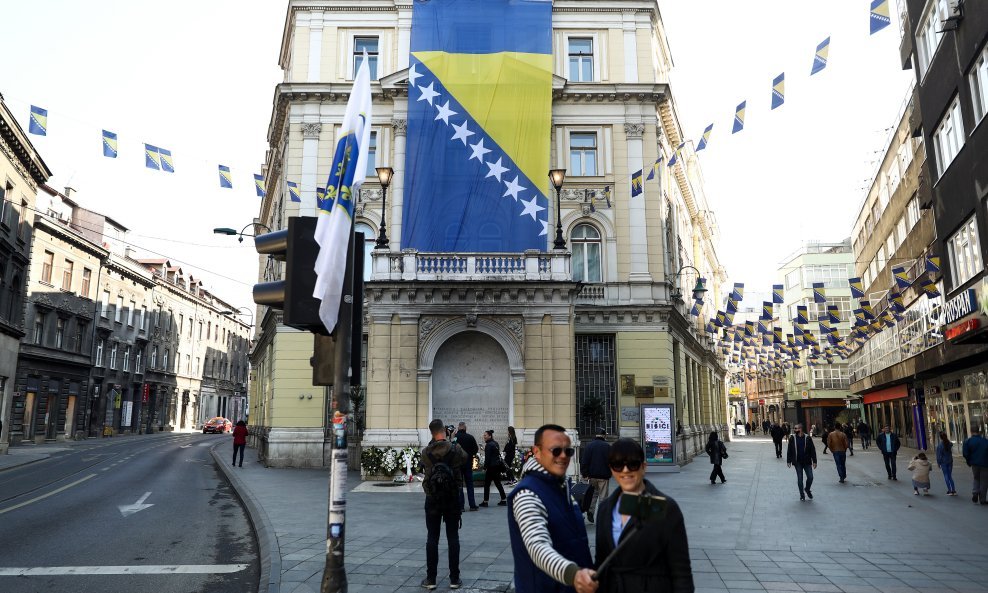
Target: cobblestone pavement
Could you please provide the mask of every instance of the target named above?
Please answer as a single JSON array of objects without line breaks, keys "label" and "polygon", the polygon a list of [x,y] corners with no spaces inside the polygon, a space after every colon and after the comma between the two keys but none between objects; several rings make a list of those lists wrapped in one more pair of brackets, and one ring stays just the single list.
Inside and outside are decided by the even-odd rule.
[{"label": "cobblestone pavement", "polygon": [[[685,514],[697,593],[769,591],[827,591],[851,593],[894,592],[985,592],[988,551],[984,546],[988,509],[970,501],[971,472],[961,460],[955,463],[955,476],[961,496],[946,497],[941,473],[934,471],[931,497],[914,496],[905,467],[914,452],[903,449],[899,457],[899,481],[887,481],[881,455],[873,448],[848,457],[848,482],[839,485],[832,456],[822,456],[815,477],[813,501],[799,501],[793,470],[776,458],[769,439],[748,436],[727,444],[731,454],[724,467],[728,483],[713,485],[708,482],[709,463],[702,457],[676,473],[648,475],[658,488],[678,501]],[[325,552],[327,474],[320,470],[266,469],[255,460],[240,468],[230,468],[226,446],[217,449],[216,458],[246,500],[270,555],[266,592],[303,593],[319,591]],[[349,588],[352,592],[417,592],[425,571],[423,497],[419,487],[393,487],[359,482],[354,473],[348,478],[346,560]],[[513,569],[504,507],[494,507],[464,514],[461,536],[461,570],[465,591],[506,591],[510,586]],[[440,591],[447,587],[444,541],[440,543]],[[587,525],[593,542],[593,525]]]}]

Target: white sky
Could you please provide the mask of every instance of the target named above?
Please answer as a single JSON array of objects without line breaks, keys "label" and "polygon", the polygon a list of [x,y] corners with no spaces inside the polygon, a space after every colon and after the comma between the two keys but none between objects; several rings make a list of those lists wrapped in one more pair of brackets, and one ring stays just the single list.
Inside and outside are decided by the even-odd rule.
[{"label": "white sky", "polygon": [[[91,0],[2,0],[0,33],[0,93],[26,130],[30,103],[49,109],[48,137],[30,136],[54,174],[49,184],[58,189],[71,185],[80,204],[108,215],[131,229],[131,241],[143,257],[163,253],[204,280],[220,298],[253,308],[250,292],[258,271],[253,241],[211,234],[214,226],[243,227],[256,215],[259,203],[251,179],[263,163],[274,88],[281,78],[277,62],[287,1],[283,0],[174,0],[170,2]],[[732,282],[745,282],[747,290],[769,290],[780,260],[809,239],[838,241],[848,236],[890,127],[895,124],[912,72],[901,70],[898,63],[898,21],[874,36],[868,36],[868,0],[658,0],[675,60],[673,90],[685,135],[695,141],[709,122],[715,125],[708,149],[700,153],[709,205],[715,211],[721,230],[719,253]],[[144,168],[143,142],[172,150],[177,173],[171,174]],[[822,73],[808,77],[817,43],[831,35],[830,63]],[[786,71],[786,105],[769,111],[772,78]],[[118,133],[120,156],[115,160],[102,157],[100,129]],[[749,100],[744,132],[730,135],[734,107],[743,99]],[[232,167],[235,189],[219,189],[217,164]]]}]

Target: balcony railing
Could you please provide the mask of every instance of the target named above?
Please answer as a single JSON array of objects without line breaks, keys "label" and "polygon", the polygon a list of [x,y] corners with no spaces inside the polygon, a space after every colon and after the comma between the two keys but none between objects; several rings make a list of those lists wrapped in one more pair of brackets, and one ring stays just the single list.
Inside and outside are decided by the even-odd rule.
[{"label": "balcony railing", "polygon": [[532,250],[521,253],[429,253],[408,249],[398,253],[383,251],[372,251],[372,281],[533,281],[572,281],[569,251],[547,252]]}]

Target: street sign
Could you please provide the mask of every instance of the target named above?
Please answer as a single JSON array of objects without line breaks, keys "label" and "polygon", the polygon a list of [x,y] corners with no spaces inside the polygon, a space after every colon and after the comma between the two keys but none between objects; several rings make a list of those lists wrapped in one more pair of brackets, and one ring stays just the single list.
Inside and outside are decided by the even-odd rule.
[{"label": "street sign", "polygon": [[142,403],[148,403],[149,399],[149,384],[145,383],[143,386],[142,399]]}]

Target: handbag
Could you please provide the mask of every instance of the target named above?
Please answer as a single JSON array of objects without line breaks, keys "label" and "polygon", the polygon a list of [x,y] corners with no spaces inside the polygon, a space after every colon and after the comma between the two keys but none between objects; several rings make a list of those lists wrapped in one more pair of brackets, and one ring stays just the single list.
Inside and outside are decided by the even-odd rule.
[{"label": "handbag", "polygon": [[593,486],[587,482],[580,482],[575,484],[571,488],[571,494],[573,498],[578,504],[581,512],[588,512],[591,506],[594,490]]}]

